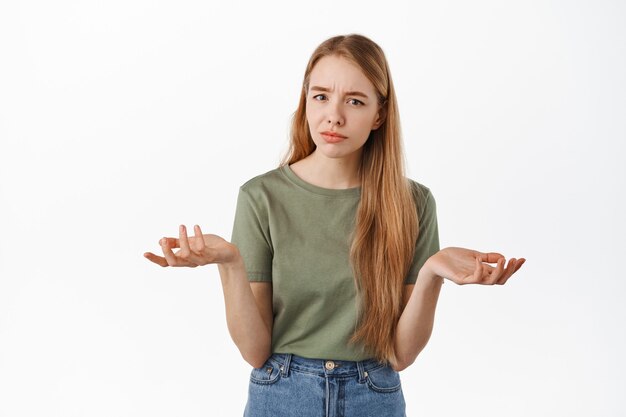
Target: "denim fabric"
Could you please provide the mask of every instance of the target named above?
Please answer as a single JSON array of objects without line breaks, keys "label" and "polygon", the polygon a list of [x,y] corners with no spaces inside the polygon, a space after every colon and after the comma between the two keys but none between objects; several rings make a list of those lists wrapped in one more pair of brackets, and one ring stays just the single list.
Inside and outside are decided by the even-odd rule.
[{"label": "denim fabric", "polygon": [[296,355],[274,353],[261,368],[253,368],[250,375],[248,398],[243,417],[405,417],[405,402],[401,386],[400,375],[389,366],[371,359],[359,362],[304,358]]}]

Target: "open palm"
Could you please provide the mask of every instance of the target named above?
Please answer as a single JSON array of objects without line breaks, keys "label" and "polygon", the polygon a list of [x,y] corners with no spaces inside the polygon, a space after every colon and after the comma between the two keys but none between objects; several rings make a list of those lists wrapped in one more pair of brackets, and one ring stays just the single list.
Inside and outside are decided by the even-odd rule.
[{"label": "open palm", "polygon": [[[195,235],[191,237],[187,236],[186,226],[181,225],[179,229],[179,238],[164,237],[159,242],[164,256],[159,256],[151,252],[144,253],[144,257],[157,264],[164,267],[170,266],[179,267],[194,267],[214,263],[227,263],[232,261],[237,258],[239,252],[237,247],[219,236],[212,234],[203,234],[198,224],[194,227]],[[172,248],[181,248],[177,252],[173,252]]]},{"label": "open palm", "polygon": [[[511,258],[506,269],[504,266],[506,262],[505,257],[501,254],[494,252],[485,253],[469,249],[454,247],[449,247],[441,250],[429,259],[432,270],[436,275],[450,280],[460,285],[471,284],[494,285],[503,285],[525,262],[525,258]],[[494,262],[497,266],[486,265]]]}]

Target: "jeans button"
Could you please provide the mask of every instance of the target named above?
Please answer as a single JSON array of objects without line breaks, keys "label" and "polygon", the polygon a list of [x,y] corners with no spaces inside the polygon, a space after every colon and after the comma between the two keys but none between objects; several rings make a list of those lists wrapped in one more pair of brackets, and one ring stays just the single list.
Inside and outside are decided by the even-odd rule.
[{"label": "jeans button", "polygon": [[325,366],[326,369],[330,371],[332,371],[335,367],[335,365],[333,361],[326,361]]}]

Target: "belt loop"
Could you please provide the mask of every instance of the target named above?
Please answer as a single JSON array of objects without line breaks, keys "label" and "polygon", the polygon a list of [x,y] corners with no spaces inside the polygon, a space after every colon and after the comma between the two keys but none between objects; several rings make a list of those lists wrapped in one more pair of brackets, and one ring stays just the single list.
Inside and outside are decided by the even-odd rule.
[{"label": "belt loop", "polygon": [[358,373],[359,377],[359,383],[364,383],[366,378],[366,372],[364,368],[363,361],[358,361],[357,364]]},{"label": "belt loop", "polygon": [[286,378],[289,377],[289,372],[291,360],[292,358],[292,354],[285,354],[284,360],[284,364],[280,367],[281,372],[281,376]]}]

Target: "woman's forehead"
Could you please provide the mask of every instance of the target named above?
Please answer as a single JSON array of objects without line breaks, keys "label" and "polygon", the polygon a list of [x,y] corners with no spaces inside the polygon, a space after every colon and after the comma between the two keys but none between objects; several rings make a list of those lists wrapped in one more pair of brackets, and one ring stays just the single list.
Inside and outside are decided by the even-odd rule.
[{"label": "woman's forehead", "polygon": [[348,91],[361,91],[371,94],[374,90],[374,86],[364,74],[358,66],[344,58],[335,56],[327,56],[320,59],[311,71],[309,83],[310,86],[318,86],[331,90],[338,89]]}]

